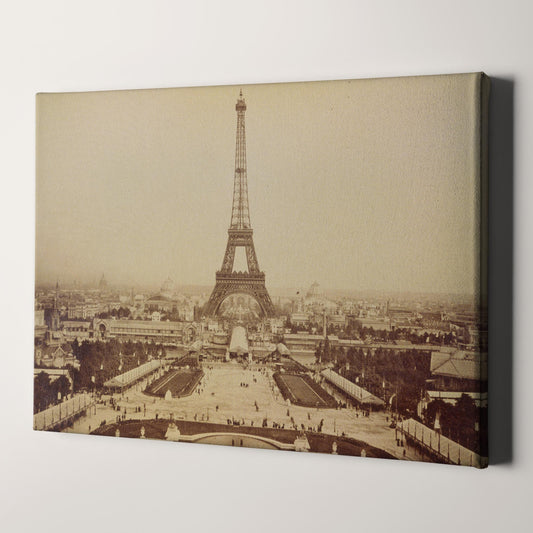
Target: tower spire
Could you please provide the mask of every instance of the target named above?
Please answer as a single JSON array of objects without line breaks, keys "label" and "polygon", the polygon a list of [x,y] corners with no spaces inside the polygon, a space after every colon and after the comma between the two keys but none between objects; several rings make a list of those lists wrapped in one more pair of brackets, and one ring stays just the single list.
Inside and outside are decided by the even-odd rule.
[{"label": "tower spire", "polygon": [[54,296],[54,309],[57,309],[58,307],[59,286],[59,281],[57,278],[56,283],[56,284]]},{"label": "tower spire", "polygon": [[246,105],[241,88],[239,98],[236,103],[237,119],[236,144],[234,186],[232,212],[230,229],[247,229],[251,227],[249,211],[247,180],[246,147],[245,126],[245,117]]}]

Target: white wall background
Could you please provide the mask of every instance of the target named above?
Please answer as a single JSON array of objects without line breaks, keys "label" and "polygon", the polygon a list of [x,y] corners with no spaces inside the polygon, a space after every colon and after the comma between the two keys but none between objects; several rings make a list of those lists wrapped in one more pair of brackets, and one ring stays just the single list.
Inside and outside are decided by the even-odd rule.
[{"label": "white wall background", "polygon": [[[324,2],[110,1],[81,2],[48,0],[4,3],[0,17],[0,137],[2,305],[2,363],[0,374],[0,526],[3,531],[195,531],[443,531],[526,531],[531,529],[532,433],[529,386],[533,369],[527,336],[532,288],[532,228],[533,114],[532,5],[527,1],[425,1]],[[39,91],[68,91],[351,78],[478,71],[515,80],[515,162],[514,433],[514,461],[484,470],[314,455],[303,455],[41,433],[31,431],[31,396],[34,223],[34,94]]]}]

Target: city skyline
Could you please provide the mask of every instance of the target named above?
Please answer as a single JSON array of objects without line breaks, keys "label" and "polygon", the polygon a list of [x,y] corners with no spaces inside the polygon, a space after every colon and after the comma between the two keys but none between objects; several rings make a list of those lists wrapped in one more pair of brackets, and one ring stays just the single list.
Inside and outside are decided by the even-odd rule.
[{"label": "city skyline", "polygon": [[[366,298],[379,300],[398,299],[415,300],[419,298],[433,298],[437,300],[451,298],[456,298],[460,300],[470,301],[476,306],[476,295],[472,294],[455,292],[417,291],[397,291],[373,289],[364,289],[358,290],[327,287],[323,286],[315,280],[315,282],[292,287],[273,287],[269,289],[273,297],[294,299],[304,296],[314,283],[318,283],[321,293],[328,297],[336,299],[341,298]],[[60,292],[83,291],[101,291],[98,286],[100,278],[92,278],[85,282],[78,280],[67,280],[59,278],[37,284],[36,289],[40,291],[54,291],[57,287]],[[116,283],[106,278],[107,288],[104,292],[129,294],[132,289],[137,293],[153,294],[161,292],[161,288],[166,279],[160,282],[148,283]],[[201,294],[208,295],[212,290],[214,284],[185,284],[176,282],[175,287],[175,293],[186,295]],[[171,280],[175,282],[175,278],[168,276]]]},{"label": "city skyline", "polygon": [[[354,86],[349,82],[323,82],[300,84],[242,86],[248,107],[247,122],[249,192],[252,224],[259,261],[267,276],[267,286],[276,289],[307,286],[316,281],[329,290],[476,294],[476,199],[477,169],[468,167],[474,155],[463,151],[475,144],[468,140],[474,118],[473,98],[460,97],[458,91],[475,90],[474,84],[451,85],[455,107],[434,97],[439,76],[416,79],[417,92],[397,78],[394,84],[369,79]],[[239,86],[199,88],[40,95],[38,99],[37,215],[36,283],[51,283],[60,278],[85,282],[104,273],[119,284],[160,284],[168,275],[179,285],[214,286],[214,272],[219,269],[230,218],[235,142],[235,123],[233,106]]]}]

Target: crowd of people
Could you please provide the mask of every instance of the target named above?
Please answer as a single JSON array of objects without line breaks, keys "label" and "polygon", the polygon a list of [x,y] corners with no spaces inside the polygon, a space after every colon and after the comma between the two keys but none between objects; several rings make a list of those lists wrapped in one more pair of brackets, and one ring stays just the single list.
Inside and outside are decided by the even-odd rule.
[{"label": "crowd of people", "polygon": [[[200,422],[223,423],[227,425],[270,428],[278,430],[292,430],[305,433],[320,433],[346,435],[346,418],[341,415],[336,415],[337,421],[331,417],[332,409],[325,410],[312,407],[306,411],[283,400],[272,377],[275,369],[264,365],[253,364],[237,366],[219,365],[237,378],[234,385],[239,384],[239,389],[246,389],[243,398],[250,398],[248,408],[241,409],[241,404],[236,409],[228,404],[221,392],[221,403],[211,404],[211,399],[219,389],[211,387],[211,381],[221,379],[213,373],[220,371],[213,365],[202,364],[204,375],[197,385],[195,397],[204,398],[205,402],[194,407],[196,400],[190,398],[181,404],[178,419]],[[158,400],[154,398],[147,406],[146,399],[142,397],[142,389],[134,389],[103,399],[114,410],[120,413],[115,418],[117,423],[127,420],[154,418],[174,419],[174,412],[165,413],[170,406],[161,406]],[[370,417],[370,411],[358,408],[349,411],[351,420]],[[270,398],[266,404],[261,400],[268,390]],[[345,402],[337,402],[337,409],[342,409],[347,406]],[[198,406],[206,404],[203,410],[198,410]],[[159,407],[162,412],[153,408]]]}]

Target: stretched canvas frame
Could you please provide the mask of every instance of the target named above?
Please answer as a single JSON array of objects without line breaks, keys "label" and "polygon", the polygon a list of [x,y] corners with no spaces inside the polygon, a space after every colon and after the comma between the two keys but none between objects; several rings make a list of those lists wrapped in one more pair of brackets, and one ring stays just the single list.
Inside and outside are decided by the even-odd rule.
[{"label": "stretched canvas frame", "polygon": [[37,207],[34,429],[335,454],[417,460],[482,467],[487,465],[486,181],[488,80],[482,73],[439,76],[260,85],[37,95]]}]

